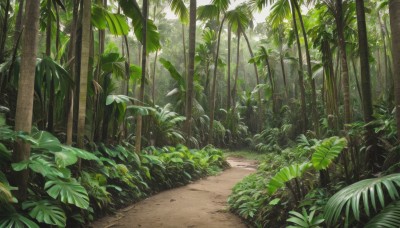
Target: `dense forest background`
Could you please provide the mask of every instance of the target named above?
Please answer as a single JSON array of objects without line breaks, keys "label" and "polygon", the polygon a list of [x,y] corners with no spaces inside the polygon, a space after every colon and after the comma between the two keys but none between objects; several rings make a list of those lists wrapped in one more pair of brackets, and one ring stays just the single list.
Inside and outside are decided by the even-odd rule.
[{"label": "dense forest background", "polygon": [[[261,165],[258,172],[239,184],[230,200],[231,209],[259,226],[290,222],[302,226],[304,221],[310,227],[339,224],[364,226],[368,220],[381,211],[371,222],[397,224],[392,218],[399,218],[399,189],[400,85],[400,0],[268,0],[253,0],[238,2],[215,0],[208,2],[176,0],[167,1],[151,0],[44,0],[40,1],[2,0],[0,4],[0,199],[9,203],[0,209],[7,212],[2,224],[34,226],[27,213],[39,223],[66,226],[66,215],[76,214],[78,207],[87,210],[78,212],[74,222],[85,223],[92,219],[95,211],[103,211],[111,202],[110,198],[127,199],[126,190],[139,199],[142,194],[179,185],[226,166],[221,151],[208,146],[193,157],[188,148],[202,148],[209,145],[221,148],[247,148],[267,156],[266,162]],[[186,172],[181,181],[164,173],[169,164],[173,173]],[[267,15],[264,21],[255,23],[254,17],[262,9]],[[302,208],[303,214],[290,213],[292,219],[287,220],[288,211]],[[42,219],[39,213],[50,213],[52,208],[58,212]],[[278,217],[273,210],[274,206],[279,207]],[[122,181],[126,189],[117,186]],[[99,186],[91,186],[89,179]]]}]

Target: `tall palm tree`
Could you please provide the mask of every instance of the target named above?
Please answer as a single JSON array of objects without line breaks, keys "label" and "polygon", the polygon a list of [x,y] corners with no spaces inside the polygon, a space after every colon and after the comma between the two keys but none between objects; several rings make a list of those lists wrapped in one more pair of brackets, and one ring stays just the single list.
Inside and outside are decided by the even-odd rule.
[{"label": "tall palm tree", "polygon": [[189,36],[189,56],[188,73],[186,82],[187,82],[186,104],[185,113],[186,114],[185,129],[187,134],[187,138],[190,139],[191,135],[191,123],[192,117],[193,95],[193,89],[194,67],[195,50],[196,32],[196,0],[190,0],[190,13]]},{"label": "tall palm tree", "polygon": [[379,170],[379,164],[381,164],[383,158],[377,147],[377,140],[375,135],[373,126],[369,123],[374,120],[373,113],[372,99],[371,88],[370,75],[369,56],[369,52],[367,34],[365,14],[364,1],[362,0],[356,0],[357,23],[358,33],[359,51],[361,71],[361,78],[363,113],[365,124],[366,122],[365,128],[366,132],[365,136],[366,142],[368,164],[370,169],[375,172]]},{"label": "tall palm tree", "polygon": [[[146,72],[147,50],[147,40],[148,10],[148,0],[143,0],[142,12],[143,18],[142,42],[143,47],[142,48],[142,71],[140,88],[139,97],[139,102],[142,102],[138,105],[143,105],[144,99],[144,93],[146,76]],[[142,117],[140,114],[137,119],[136,133],[135,144],[135,149],[136,153],[140,153],[141,149],[142,127]]]},{"label": "tall palm tree", "polygon": [[77,146],[80,148],[84,148],[85,123],[86,113],[87,91],[88,80],[89,68],[90,42],[90,38],[91,8],[91,0],[83,0],[82,17],[82,29],[81,52],[80,71],[79,98],[78,115],[77,138]]},{"label": "tall palm tree", "polygon": [[[21,63],[23,67],[21,68],[20,72],[15,120],[15,131],[23,131],[29,133],[31,132],[33,111],[34,87],[35,74],[31,72],[35,72],[36,60],[38,43],[39,13],[40,1],[28,1],[25,10],[25,16],[30,20],[25,20],[24,25],[22,48]],[[15,172],[13,180],[18,189],[16,196],[21,202],[25,200],[27,195],[28,174],[28,170],[24,170],[19,172]],[[15,147],[12,158],[14,163],[28,160],[30,156],[30,145],[22,142],[22,141],[16,140]]]},{"label": "tall palm tree", "polygon": [[392,34],[392,49],[393,63],[393,67],[395,83],[395,90],[396,108],[397,130],[397,136],[400,140],[400,42],[399,44],[400,36],[400,0],[390,0],[389,3],[390,22]]},{"label": "tall palm tree", "polygon": [[[211,144],[213,139],[213,134],[214,114],[215,108],[216,86],[216,78],[218,66],[219,53],[219,49],[222,29],[225,21],[226,17],[225,13],[230,3],[230,0],[213,0],[211,4],[202,6],[198,8],[198,18],[201,19],[210,19],[208,20],[216,19],[219,24],[217,43],[215,54],[214,63],[213,82],[211,90],[211,95],[209,104],[210,108],[210,119],[209,132],[208,143]],[[220,21],[221,16],[222,16],[222,20]]]}]

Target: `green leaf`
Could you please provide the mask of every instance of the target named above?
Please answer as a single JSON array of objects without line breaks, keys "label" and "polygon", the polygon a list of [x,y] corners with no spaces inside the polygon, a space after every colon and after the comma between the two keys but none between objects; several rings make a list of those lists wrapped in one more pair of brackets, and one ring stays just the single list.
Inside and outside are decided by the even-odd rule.
[{"label": "green leaf", "polygon": [[67,151],[75,155],[76,156],[85,160],[93,160],[97,161],[100,159],[92,153],[86,151],[81,149],[69,146],[63,145],[62,146],[61,145],[62,149],[63,152],[67,152]]},{"label": "green leaf", "polygon": [[282,199],[279,198],[278,198],[271,200],[269,203],[269,205],[277,205],[280,201]]},{"label": "green leaf", "polygon": [[77,156],[72,153],[66,152],[68,151],[65,151],[61,152],[56,152],[55,155],[55,161],[58,167],[63,168],[67,167],[67,166],[75,164],[78,160]]},{"label": "green leaf", "polygon": [[26,228],[24,227],[33,228],[39,228],[39,227],[36,223],[20,214],[16,212],[13,212],[15,213],[4,215],[3,214],[2,219],[0,219],[0,228]]},{"label": "green leaf", "polygon": [[39,201],[32,201],[24,202],[22,205],[23,210],[30,209],[29,215],[36,220],[41,223],[45,223],[51,225],[55,225],[61,227],[65,227],[66,225],[66,217],[65,213],[61,207],[47,200],[43,200]]},{"label": "green leaf", "polygon": [[45,189],[50,196],[55,199],[60,199],[64,203],[72,204],[80,208],[87,209],[89,206],[89,200],[87,192],[84,187],[82,187],[76,180],[72,179],[70,181],[66,182],[59,180],[55,180],[47,181],[45,185]]},{"label": "green leaf", "polygon": [[61,144],[59,140],[54,136],[51,133],[43,131],[40,131],[33,133],[31,136],[34,142],[34,143],[31,147],[34,149],[41,149],[50,151],[54,152],[61,151]]},{"label": "green leaf", "polygon": [[311,166],[311,164],[307,162],[304,163],[300,165],[299,164],[295,164],[288,166],[282,168],[270,181],[267,186],[268,187],[268,191],[271,195],[275,193],[279,188],[283,187],[285,183],[295,178],[297,178],[302,177],[302,176]]},{"label": "green leaf", "polygon": [[367,228],[385,227],[390,228],[396,228],[400,227],[400,201],[397,201],[387,206],[377,215],[372,218],[364,227]]},{"label": "green leaf", "polygon": [[[377,196],[382,207],[385,207],[385,199],[384,195],[388,195],[391,200],[396,200],[400,198],[398,191],[400,184],[400,174],[394,174],[377,178],[363,180],[355,183],[344,188],[330,198],[325,206],[324,217],[328,225],[333,225],[338,223],[342,213],[345,213],[345,223],[349,220],[351,215],[353,215],[358,222],[363,209],[366,214],[369,215],[368,208],[372,207],[376,212],[378,208],[375,201]],[[353,214],[350,214],[351,210]]]},{"label": "green leaf", "polygon": [[92,8],[92,14],[91,21],[94,26],[101,30],[108,28],[111,34],[116,35],[127,35],[129,32],[129,27],[126,21],[126,17],[124,15],[112,13],[105,9],[93,3]]},{"label": "green leaf", "polygon": [[341,152],[347,145],[347,140],[344,138],[340,138],[335,136],[327,139],[324,139],[321,143],[317,144],[314,148],[315,151],[312,156],[311,161],[315,169],[318,170],[326,169],[332,162]]}]

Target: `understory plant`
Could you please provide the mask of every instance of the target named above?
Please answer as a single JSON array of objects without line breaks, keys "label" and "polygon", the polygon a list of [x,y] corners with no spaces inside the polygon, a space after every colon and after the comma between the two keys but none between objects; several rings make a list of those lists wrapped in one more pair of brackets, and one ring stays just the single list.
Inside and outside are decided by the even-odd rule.
[{"label": "understory plant", "polygon": [[[137,201],[150,194],[166,189],[183,185],[204,176],[216,173],[229,166],[223,156],[223,152],[210,146],[200,150],[190,150],[182,145],[161,148],[149,147],[139,154],[134,153],[134,146],[127,143],[113,146],[101,144],[97,146],[95,151],[90,152],[61,144],[59,140],[48,132],[35,130],[30,135],[14,131],[2,121],[0,123],[0,227],[41,227],[46,225],[62,227],[68,226],[75,227],[88,223],[98,217],[133,202]],[[30,176],[27,199],[19,203],[12,193],[14,189],[11,181],[12,171],[29,170]],[[29,160],[23,162],[11,164],[12,144],[16,139],[25,141],[31,145],[32,150]]]}]

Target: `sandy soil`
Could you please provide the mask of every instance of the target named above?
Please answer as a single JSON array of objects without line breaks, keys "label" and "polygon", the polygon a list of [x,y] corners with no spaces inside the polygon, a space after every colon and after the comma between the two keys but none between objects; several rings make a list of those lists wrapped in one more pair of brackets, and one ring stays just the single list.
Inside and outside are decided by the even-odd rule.
[{"label": "sandy soil", "polygon": [[186,186],[165,191],[151,197],[124,209],[119,210],[114,216],[106,217],[92,224],[92,227],[99,228],[117,227],[134,228],[138,227],[145,228],[156,228],[160,227],[169,228],[178,228],[182,227],[189,228],[195,228],[202,227],[211,228],[246,227],[246,225],[236,216],[228,211],[226,202],[233,186],[247,175],[255,171],[256,165],[256,161],[249,161],[237,158],[230,158],[228,160],[232,167],[219,175],[200,180]]}]

